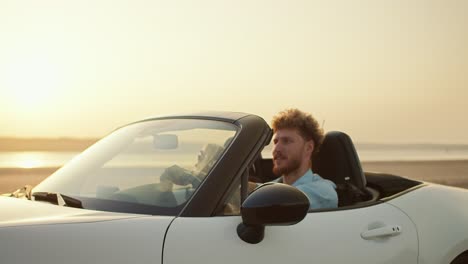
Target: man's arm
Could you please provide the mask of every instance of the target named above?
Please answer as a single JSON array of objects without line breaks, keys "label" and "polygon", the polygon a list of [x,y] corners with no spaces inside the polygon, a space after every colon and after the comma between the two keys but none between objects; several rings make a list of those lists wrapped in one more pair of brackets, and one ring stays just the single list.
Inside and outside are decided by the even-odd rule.
[{"label": "man's arm", "polygon": [[253,182],[250,182],[249,180],[248,185],[248,194],[249,194],[254,191],[257,187],[261,185],[261,184]]},{"label": "man's arm", "polygon": [[173,165],[165,170],[161,176],[160,179],[161,182],[170,182],[179,185],[186,185],[191,184],[194,186],[192,187],[197,187],[200,183],[201,182],[197,177],[193,176],[191,172],[177,165]]}]

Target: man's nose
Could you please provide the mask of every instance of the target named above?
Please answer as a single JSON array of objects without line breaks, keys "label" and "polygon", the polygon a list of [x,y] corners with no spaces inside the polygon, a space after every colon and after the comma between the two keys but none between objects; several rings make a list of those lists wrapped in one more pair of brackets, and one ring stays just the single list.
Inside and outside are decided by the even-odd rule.
[{"label": "man's nose", "polygon": [[274,145],[272,149],[272,153],[274,154],[281,151],[282,147],[280,143],[278,143]]}]

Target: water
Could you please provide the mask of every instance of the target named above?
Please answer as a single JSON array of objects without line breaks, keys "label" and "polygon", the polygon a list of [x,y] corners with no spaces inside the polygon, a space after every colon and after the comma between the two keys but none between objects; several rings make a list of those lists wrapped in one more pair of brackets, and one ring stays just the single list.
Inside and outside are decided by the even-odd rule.
[{"label": "water", "polygon": [[33,151],[27,152],[0,152],[0,168],[35,168],[56,167],[60,167],[80,153],[74,152],[61,152]]},{"label": "water", "polygon": [[[356,144],[356,148],[361,161],[419,161],[442,160],[468,160],[468,145],[431,145],[427,144],[413,145],[395,145],[373,144]],[[80,153],[76,152],[54,152],[43,151],[39,152],[0,152],[0,168],[31,168],[60,167]],[[128,157],[128,162],[132,162],[137,160],[140,162],[145,162],[149,163],[140,165],[155,165],[148,162],[155,162],[150,160],[145,161],[134,157]],[[264,157],[271,157],[271,144],[262,153]],[[187,165],[196,161],[188,160]]]},{"label": "water", "polygon": [[[77,156],[80,152],[50,152],[45,151],[41,152],[0,152],[0,168],[53,168],[60,167]],[[180,166],[189,166],[196,163],[196,157],[191,157],[194,155],[162,155],[156,156],[133,154],[122,154],[107,162],[107,164],[117,164],[118,166],[127,167],[137,166],[142,167],[155,167],[159,166],[166,167],[172,164],[176,161]]]}]

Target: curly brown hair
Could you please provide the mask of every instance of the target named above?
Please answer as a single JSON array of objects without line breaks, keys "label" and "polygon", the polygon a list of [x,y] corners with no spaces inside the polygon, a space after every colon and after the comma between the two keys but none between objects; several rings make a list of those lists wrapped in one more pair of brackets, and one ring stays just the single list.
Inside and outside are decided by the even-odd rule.
[{"label": "curly brown hair", "polygon": [[275,115],[272,120],[272,126],[274,134],[277,130],[282,129],[296,129],[305,141],[313,140],[314,144],[314,149],[311,158],[317,154],[324,137],[324,133],[322,129],[317,121],[312,115],[299,110],[294,108],[284,110]]}]

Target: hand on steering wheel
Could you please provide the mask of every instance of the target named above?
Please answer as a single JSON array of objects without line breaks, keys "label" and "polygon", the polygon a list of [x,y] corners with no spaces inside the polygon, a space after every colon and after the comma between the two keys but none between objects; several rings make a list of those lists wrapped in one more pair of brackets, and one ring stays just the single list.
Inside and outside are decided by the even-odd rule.
[{"label": "hand on steering wheel", "polygon": [[174,165],[164,170],[163,174],[161,176],[161,182],[165,181],[169,181],[175,184],[180,185],[186,185],[191,184],[195,189],[199,185],[201,181],[196,177],[191,174],[188,170],[184,169],[177,165]]}]

